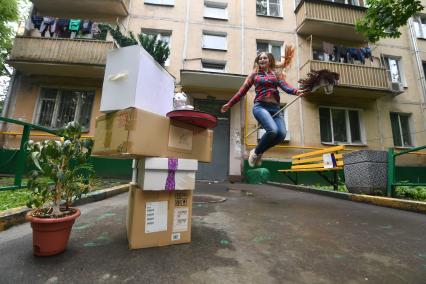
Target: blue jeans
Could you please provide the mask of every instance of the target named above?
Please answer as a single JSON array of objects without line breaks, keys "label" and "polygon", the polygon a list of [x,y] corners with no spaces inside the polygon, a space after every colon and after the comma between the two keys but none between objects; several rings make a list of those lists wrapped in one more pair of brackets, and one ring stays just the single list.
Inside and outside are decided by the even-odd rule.
[{"label": "blue jeans", "polygon": [[275,113],[279,111],[280,107],[278,104],[262,102],[255,102],[253,109],[253,114],[256,119],[265,130],[266,132],[261,138],[258,144],[255,149],[255,154],[263,154],[265,151],[283,141],[287,133],[286,128],[284,121],[284,116],[283,112],[282,112],[274,117],[272,117]]}]

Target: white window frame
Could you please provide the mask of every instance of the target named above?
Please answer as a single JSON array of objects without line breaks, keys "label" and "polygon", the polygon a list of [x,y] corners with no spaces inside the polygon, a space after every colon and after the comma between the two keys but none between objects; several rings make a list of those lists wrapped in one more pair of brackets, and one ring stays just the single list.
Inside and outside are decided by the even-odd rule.
[{"label": "white window frame", "polygon": [[[66,91],[70,90],[73,91],[77,91],[92,92],[93,96],[92,109],[95,102],[95,98],[96,94],[95,90],[87,89],[66,88],[54,87],[41,87],[39,93],[37,100],[36,107],[33,116],[33,124],[38,124],[41,114],[42,101],[45,100],[42,98],[43,94],[43,89],[50,89],[56,90],[56,96],[54,100],[55,104],[51,120],[50,125],[45,127],[57,129],[63,126],[58,126],[54,125],[56,120],[58,119],[59,109],[60,103],[63,95],[62,91]],[[74,116],[74,120],[79,121],[81,112],[82,103],[81,96],[79,96],[78,99]],[[93,111],[91,108],[89,116],[89,123],[91,120]],[[90,122],[88,128],[83,128],[83,131],[86,132],[90,131]]]},{"label": "white window frame", "polygon": [[[149,36],[155,36],[157,41],[159,40],[164,41],[166,41],[163,39],[167,38],[166,42],[168,43],[168,46],[170,50],[171,51],[172,31],[161,30],[151,29],[142,29],[142,33]],[[170,66],[170,62],[171,52],[170,53],[169,56],[165,62],[164,61],[164,66],[166,67]]]},{"label": "white window frame", "polygon": [[205,1],[204,4],[204,8],[203,17],[205,18],[212,19],[227,20],[229,19],[228,10],[227,8],[228,4],[226,3],[221,2]]},{"label": "white window frame", "polygon": [[165,6],[174,6],[174,0],[144,0],[144,4],[158,5]]},{"label": "white window frame", "polygon": [[[203,31],[202,38],[202,47],[203,49],[207,49],[218,50],[227,51],[227,33],[221,32],[207,31]],[[210,45],[206,42],[214,41],[215,40],[220,40],[224,41],[222,47],[220,44],[214,45]]]},{"label": "white window frame", "polygon": [[[344,3],[341,3],[337,0],[327,0],[325,1],[336,3],[355,6],[360,6],[360,1],[358,0],[344,0]],[[350,2],[355,2],[355,4],[351,4]]]},{"label": "white window frame", "polygon": [[[388,73],[388,79],[389,77],[391,83],[400,83],[402,88],[403,87],[408,87],[407,84],[404,71],[402,67],[402,58],[397,56],[389,55],[382,55],[383,60],[387,62],[387,65],[384,61],[384,66],[386,69]],[[390,60],[395,60],[397,65],[398,73],[400,79],[398,81],[394,79],[392,75],[391,64]],[[389,65],[389,70],[386,66]]]},{"label": "white window frame", "polygon": [[[319,106],[318,111],[318,115],[320,115],[319,110],[321,108],[325,108],[329,109],[330,120],[331,136],[332,140],[331,142],[325,141],[321,141],[322,144],[331,145],[341,144],[344,145],[367,145],[364,125],[363,118],[363,110],[361,109],[353,108],[337,107],[323,106]],[[345,110],[345,116],[346,132],[347,140],[349,140],[345,142],[343,141],[335,141],[334,138],[334,132],[332,120],[332,114],[331,110],[334,110],[332,109],[339,110]],[[351,132],[350,125],[349,116],[348,112],[350,111],[357,111],[358,113],[359,124],[360,130],[360,136],[361,142],[352,142]],[[320,138],[321,140],[321,136],[320,134]],[[319,122],[320,124],[320,119]]]},{"label": "white window frame", "polygon": [[[226,62],[224,61],[206,60],[202,59],[204,60],[201,60],[201,67],[202,71],[210,72],[225,73],[226,71]],[[207,66],[208,64],[220,66],[224,66],[223,67],[222,69],[218,68],[212,68],[204,67],[205,63]]]},{"label": "white window frame", "polygon": [[[282,0],[278,0],[279,4],[279,10],[278,8],[279,15],[271,15],[270,8],[270,4],[271,6],[270,0],[256,0],[256,14],[257,16],[276,17],[283,17],[283,2]],[[259,3],[260,1],[260,5],[265,6],[267,10],[266,15],[258,12],[257,6]],[[273,4],[275,4],[274,2]]]},{"label": "white window frame", "polygon": [[[286,129],[286,136],[284,140],[280,143],[287,142],[289,142],[291,138],[288,121],[288,109],[286,109],[282,112],[284,112],[284,121]],[[258,141],[260,140],[262,136],[266,133],[266,130],[263,128],[259,128],[257,132],[257,137]],[[287,104],[283,103],[285,104],[280,104],[280,108],[282,108]]]},{"label": "white window frame", "polygon": [[[392,134],[392,138],[394,145],[394,147],[405,148],[410,148],[414,146],[414,139],[413,135],[411,131],[411,124],[412,126],[411,117],[412,117],[411,114],[407,113],[394,112],[390,112],[390,115],[394,114],[397,115],[398,119],[398,124],[400,135],[400,137],[402,145],[395,145],[393,134],[392,124],[392,120],[391,123]],[[401,120],[401,116],[407,117],[408,121],[408,131],[410,139],[411,140],[409,145],[405,145],[403,135]]]},{"label": "white window frame", "polygon": [[[419,14],[414,16],[413,17],[413,23],[417,39],[418,38],[426,39],[426,15],[424,14]],[[424,21],[424,25],[422,21],[422,19]]]},{"label": "white window frame", "polygon": [[[283,56],[284,54],[284,42],[275,41],[263,40],[256,40],[256,52],[257,54],[260,52],[258,48],[258,44],[260,43],[267,44],[268,46],[268,51],[266,52],[272,53],[272,50],[273,46],[279,46],[280,48],[280,56]],[[275,60],[281,61],[281,58],[275,58]]]}]

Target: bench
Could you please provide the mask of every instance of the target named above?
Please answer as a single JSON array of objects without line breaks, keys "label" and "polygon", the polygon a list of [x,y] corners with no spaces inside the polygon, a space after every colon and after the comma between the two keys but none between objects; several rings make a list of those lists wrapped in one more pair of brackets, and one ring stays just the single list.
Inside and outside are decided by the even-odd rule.
[{"label": "bench", "polygon": [[[297,173],[302,172],[317,172],[325,180],[331,185],[333,185],[333,188],[336,192],[338,189],[338,171],[343,169],[344,164],[342,151],[344,151],[345,147],[344,145],[340,145],[321,150],[317,150],[310,152],[296,155],[292,157],[292,164],[290,169],[277,170],[279,172],[284,173],[294,184],[298,185]],[[331,179],[324,173],[330,172],[334,173]],[[324,159],[326,159],[326,163],[324,163]]]}]

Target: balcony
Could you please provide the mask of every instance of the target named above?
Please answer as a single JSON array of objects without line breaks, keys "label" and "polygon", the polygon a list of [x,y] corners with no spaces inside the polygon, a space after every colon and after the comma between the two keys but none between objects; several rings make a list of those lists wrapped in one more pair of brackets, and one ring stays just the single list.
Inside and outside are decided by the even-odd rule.
[{"label": "balcony", "polygon": [[128,9],[130,0],[31,0],[37,10],[39,15],[57,17],[66,18],[97,19],[105,19],[119,17],[126,17],[129,13]]},{"label": "balcony", "polygon": [[12,49],[8,62],[12,66],[23,73],[29,75],[43,75],[72,77],[95,78],[103,78],[107,53],[114,48],[113,42],[103,41],[66,39],[58,38],[16,37]]},{"label": "balcony", "polygon": [[309,36],[310,35],[324,37],[331,37],[353,41],[366,41],[363,35],[355,31],[355,24],[357,19],[365,17],[364,16],[366,8],[358,6],[349,5],[317,0],[301,0],[295,11],[296,14],[297,34]]},{"label": "balcony", "polygon": [[[308,60],[301,68],[300,76],[304,78],[309,71],[316,70],[326,69],[340,74],[339,84],[335,88],[333,97],[335,96],[357,98],[375,99],[393,93],[391,90],[391,86],[388,79],[388,75],[385,68],[342,63],[318,61],[319,60]],[[317,97],[322,96],[323,91],[321,90],[310,95],[314,98]]]}]

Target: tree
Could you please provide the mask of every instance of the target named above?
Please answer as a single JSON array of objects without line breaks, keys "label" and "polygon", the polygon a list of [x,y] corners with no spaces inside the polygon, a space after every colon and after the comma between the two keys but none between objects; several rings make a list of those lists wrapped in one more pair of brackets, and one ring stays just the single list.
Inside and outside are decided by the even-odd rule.
[{"label": "tree", "polygon": [[11,49],[12,45],[12,40],[14,32],[10,22],[15,22],[19,20],[18,7],[18,0],[0,0],[0,75],[6,75],[4,64],[5,60]]},{"label": "tree", "polygon": [[401,33],[399,30],[401,26],[406,25],[408,19],[417,13],[422,11],[423,7],[420,0],[367,0],[367,5],[368,7],[364,18],[357,21],[356,26],[357,31],[362,33],[367,37],[369,42],[376,42],[381,38],[396,38],[400,37]]},{"label": "tree", "polygon": [[136,45],[140,44],[162,67],[170,54],[170,50],[167,43],[156,39],[156,37],[147,35],[142,32],[138,34],[137,39],[134,34],[130,31],[128,36],[123,35],[118,27],[115,29],[108,25],[104,25],[100,26],[101,33],[105,29],[109,30],[111,35],[121,48],[122,47]]}]

